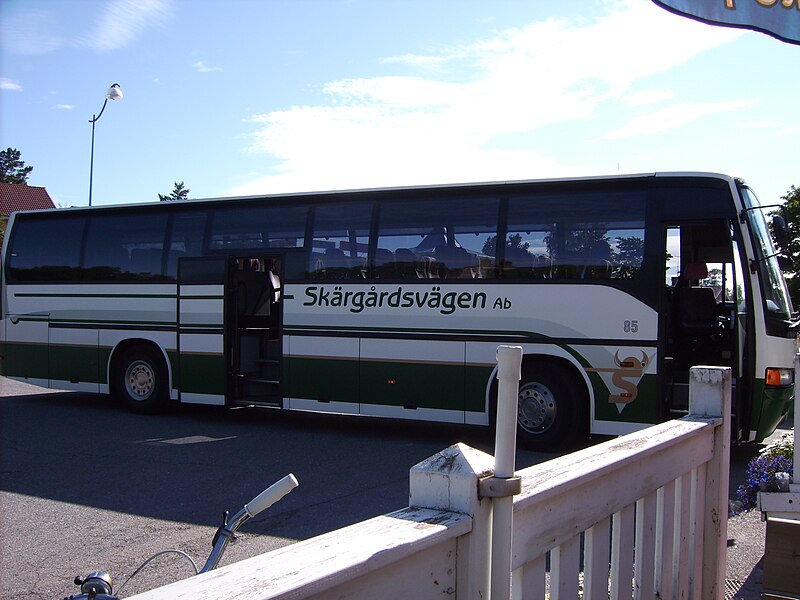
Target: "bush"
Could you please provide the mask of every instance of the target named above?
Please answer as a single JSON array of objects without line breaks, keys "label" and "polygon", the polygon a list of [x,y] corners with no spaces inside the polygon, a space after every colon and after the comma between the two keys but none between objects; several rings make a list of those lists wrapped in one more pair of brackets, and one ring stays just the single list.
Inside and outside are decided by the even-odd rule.
[{"label": "bush", "polygon": [[745,483],[741,484],[737,490],[737,498],[741,502],[743,511],[756,508],[758,492],[776,489],[778,482],[777,473],[786,473],[790,478],[793,471],[793,451],[794,447],[793,436],[789,435],[763,449],[758,456],[751,460],[747,467]]}]

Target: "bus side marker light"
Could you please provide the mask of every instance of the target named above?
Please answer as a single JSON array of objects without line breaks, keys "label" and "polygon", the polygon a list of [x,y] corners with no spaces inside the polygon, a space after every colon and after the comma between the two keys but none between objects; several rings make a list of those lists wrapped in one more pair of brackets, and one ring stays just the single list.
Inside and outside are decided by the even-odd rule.
[{"label": "bus side marker light", "polygon": [[765,384],[771,387],[786,386],[794,384],[794,370],[785,368],[767,368],[765,376]]}]

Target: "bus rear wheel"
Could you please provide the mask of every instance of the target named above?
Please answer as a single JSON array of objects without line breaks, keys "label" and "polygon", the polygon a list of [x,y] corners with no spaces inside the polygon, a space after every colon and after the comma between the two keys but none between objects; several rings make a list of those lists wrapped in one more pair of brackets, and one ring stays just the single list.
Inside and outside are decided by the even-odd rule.
[{"label": "bus rear wheel", "polygon": [[125,352],[118,364],[115,377],[115,394],[126,406],[132,412],[142,414],[155,414],[166,410],[169,400],[166,371],[163,359],[155,350],[146,346],[136,346]]},{"label": "bus rear wheel", "polygon": [[576,379],[576,375],[564,367],[550,363],[539,363],[524,370],[519,388],[517,412],[517,433],[519,444],[532,450],[549,451],[571,448],[586,437],[585,416],[583,408],[586,404],[585,395]]}]

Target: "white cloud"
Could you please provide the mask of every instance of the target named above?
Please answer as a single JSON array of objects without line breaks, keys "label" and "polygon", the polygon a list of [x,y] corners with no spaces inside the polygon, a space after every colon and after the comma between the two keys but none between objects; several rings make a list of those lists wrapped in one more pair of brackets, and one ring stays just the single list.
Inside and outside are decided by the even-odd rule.
[{"label": "white cloud", "polygon": [[[500,136],[526,134],[557,123],[572,123],[597,117],[600,104],[613,101],[629,110],[672,100],[671,90],[633,91],[634,84],[683,64],[704,51],[725,44],[742,34],[737,31],[709,27],[670,14],[650,3],[628,0],[608,5],[611,11],[598,21],[551,19],[515,28],[469,46],[447,49],[430,57],[405,55],[388,60],[424,71],[429,75],[344,79],[323,85],[330,102],[316,106],[298,106],[255,116],[250,120],[257,126],[249,150],[272,156],[278,163],[271,175],[232,190],[234,194],[284,190],[319,189],[414,183],[556,176],[578,172],[558,163],[530,144],[514,150],[500,150],[492,145]],[[675,127],[721,110],[737,110],[750,101],[732,101],[723,104],[681,104],[653,114],[662,119],[661,126]],[[646,114],[605,137],[611,139],[658,131]],[[442,72],[432,76],[431,65]]]},{"label": "white cloud", "polygon": [[194,63],[193,62],[192,66],[197,72],[202,73],[221,71],[224,70],[220,67],[212,67],[208,66],[202,61],[198,61]]},{"label": "white cloud", "polygon": [[79,41],[79,45],[88,46],[99,51],[110,51],[124,46],[132,42],[144,31],[150,27],[163,24],[170,13],[170,0],[112,0],[106,4],[99,17],[93,30]]},{"label": "white cloud", "polygon": [[756,129],[763,128],[774,127],[779,124],[774,121],[766,120],[761,120],[763,121],[758,121],[740,124],[739,126],[744,128],[751,129]]},{"label": "white cloud", "polygon": [[757,101],[744,99],[721,102],[707,103],[680,103],[644,114],[635,116],[624,126],[608,133],[599,138],[605,140],[614,140],[644,135],[653,135],[667,132],[696,121],[710,115],[717,115],[721,113],[737,111],[754,105]]},{"label": "white cloud", "polygon": [[69,104],[56,104],[54,108],[58,109],[59,110],[71,110],[75,107],[74,106]]},{"label": "white cloud", "polygon": [[624,97],[623,102],[629,107],[638,107],[660,103],[673,99],[674,93],[670,90],[644,90],[642,91],[634,92]]},{"label": "white cloud", "polygon": [[9,7],[3,6],[3,17],[0,23],[0,39],[3,47],[13,54],[33,55],[44,54],[62,47],[64,41],[62,37],[56,33],[57,21],[51,12],[43,10],[22,10],[15,12]]},{"label": "white cloud", "polygon": [[22,91],[23,89],[22,85],[18,81],[2,77],[4,78],[0,78],[0,90],[13,91]]}]

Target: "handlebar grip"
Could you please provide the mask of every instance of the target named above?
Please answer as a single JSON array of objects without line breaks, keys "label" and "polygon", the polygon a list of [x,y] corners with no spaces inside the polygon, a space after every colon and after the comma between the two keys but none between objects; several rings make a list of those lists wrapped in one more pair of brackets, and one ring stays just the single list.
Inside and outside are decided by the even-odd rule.
[{"label": "handlebar grip", "polygon": [[279,500],[299,485],[297,480],[294,475],[290,473],[286,476],[263,491],[244,506],[245,510],[252,518]]}]

